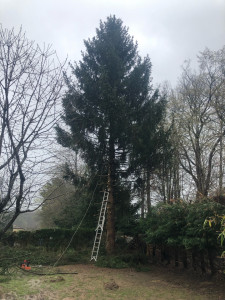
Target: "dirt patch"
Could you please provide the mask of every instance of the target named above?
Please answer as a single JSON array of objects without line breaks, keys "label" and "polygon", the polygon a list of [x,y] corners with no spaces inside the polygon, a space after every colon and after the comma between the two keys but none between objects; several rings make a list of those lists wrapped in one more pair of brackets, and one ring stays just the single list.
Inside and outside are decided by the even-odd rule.
[{"label": "dirt patch", "polygon": [[49,298],[47,298],[42,294],[38,294],[36,295],[29,295],[25,296],[25,299],[23,300],[45,300]]},{"label": "dirt patch", "polygon": [[61,282],[66,280],[61,276],[59,276],[55,278],[50,280],[49,282]]},{"label": "dirt patch", "polygon": [[106,282],[103,284],[105,289],[113,290],[117,290],[119,287],[119,286],[112,278],[110,282]]},{"label": "dirt patch", "polygon": [[38,288],[40,286],[41,282],[41,280],[39,279],[32,279],[28,281],[29,288],[30,287],[33,289]]},{"label": "dirt patch", "polygon": [[1,299],[4,300],[17,300],[17,294],[14,292],[11,292],[3,294]]}]

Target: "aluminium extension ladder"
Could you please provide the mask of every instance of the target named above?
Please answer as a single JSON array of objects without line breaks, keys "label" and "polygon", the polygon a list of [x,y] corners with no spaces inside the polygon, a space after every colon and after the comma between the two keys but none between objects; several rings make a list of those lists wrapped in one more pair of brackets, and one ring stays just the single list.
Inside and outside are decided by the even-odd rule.
[{"label": "aluminium extension ladder", "polygon": [[98,223],[96,230],[96,233],[93,247],[91,256],[91,260],[93,260],[97,261],[98,254],[101,240],[104,224],[105,220],[105,216],[108,200],[109,192],[105,191],[104,192],[104,193],[101,207],[100,212]]}]

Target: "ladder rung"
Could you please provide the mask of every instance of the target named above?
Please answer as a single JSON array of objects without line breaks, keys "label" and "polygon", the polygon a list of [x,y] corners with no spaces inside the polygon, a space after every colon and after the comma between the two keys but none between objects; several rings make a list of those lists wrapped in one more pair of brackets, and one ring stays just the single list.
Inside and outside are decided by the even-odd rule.
[{"label": "ladder rung", "polygon": [[104,224],[105,220],[105,215],[107,207],[109,192],[105,191],[104,192],[104,193],[101,207],[99,215],[98,225],[97,225],[95,238],[93,247],[92,251],[91,260],[94,259],[96,262],[100,245],[103,229]]}]

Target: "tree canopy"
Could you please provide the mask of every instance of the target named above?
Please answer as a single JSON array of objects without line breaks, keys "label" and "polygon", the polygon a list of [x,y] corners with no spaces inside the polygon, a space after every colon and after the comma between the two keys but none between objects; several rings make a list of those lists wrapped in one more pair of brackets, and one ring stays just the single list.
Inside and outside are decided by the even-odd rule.
[{"label": "tree canopy", "polygon": [[[100,21],[100,26],[96,31],[96,36],[85,41],[86,51],[82,53],[82,60],[75,65],[71,65],[72,77],[66,77],[68,90],[63,100],[63,119],[70,131],[57,127],[58,141],[64,146],[72,149],[81,151],[82,156],[91,170],[97,170],[102,176],[102,181],[109,191],[109,200],[107,218],[107,246],[108,252],[113,252],[115,240],[115,187],[120,185],[121,173],[128,167],[134,131],[134,127],[139,126],[145,115],[147,116],[152,108],[150,104],[156,102],[159,97],[158,93],[153,91],[151,84],[151,63],[148,56],[143,59],[138,55],[137,44],[129,34],[122,21],[114,16],[109,16],[105,22]],[[153,132],[160,121],[160,117],[152,127]]]}]

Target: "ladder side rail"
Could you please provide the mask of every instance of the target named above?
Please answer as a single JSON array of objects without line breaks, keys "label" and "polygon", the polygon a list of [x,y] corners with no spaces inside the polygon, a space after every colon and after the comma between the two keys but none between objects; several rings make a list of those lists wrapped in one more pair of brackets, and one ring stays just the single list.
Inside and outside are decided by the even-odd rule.
[{"label": "ladder side rail", "polygon": [[102,235],[102,230],[100,230],[100,238],[96,237],[98,236],[98,232],[96,232],[95,238],[92,250],[91,261],[95,255],[96,256],[95,254],[94,256],[94,252],[98,252],[98,251],[94,249],[96,249],[97,239],[99,239],[97,248],[99,248],[101,235]]},{"label": "ladder side rail", "polygon": [[[92,251],[91,260],[94,259],[96,261],[97,261],[98,251],[99,253],[100,244],[103,230],[102,232],[101,228],[99,234],[101,235],[97,238],[97,235],[98,233],[96,233],[95,241],[93,247]],[[98,243],[97,241],[98,239]]]},{"label": "ladder side rail", "polygon": [[93,258],[96,262],[100,246],[103,229],[105,220],[105,214],[107,206],[108,199],[109,193],[110,192],[104,191],[104,193],[101,207],[98,221],[98,225],[97,225],[95,238],[94,242],[91,257],[91,261]]},{"label": "ladder side rail", "polygon": [[[93,258],[96,262],[97,261],[98,251],[99,253],[100,244],[102,233],[102,231],[101,231],[98,244],[97,246],[94,244],[92,252],[92,254],[91,261]],[[96,251],[95,249],[96,247]]]},{"label": "ladder side rail", "polygon": [[[103,213],[104,220],[105,222],[105,214],[107,206],[108,196],[109,193],[108,192],[104,192],[103,200],[101,206],[99,217],[98,221],[98,225],[97,227],[98,229],[100,222],[101,224],[101,214]],[[105,201],[104,197],[105,199],[105,193],[107,193],[107,197]],[[103,223],[104,226],[104,222]]]}]

